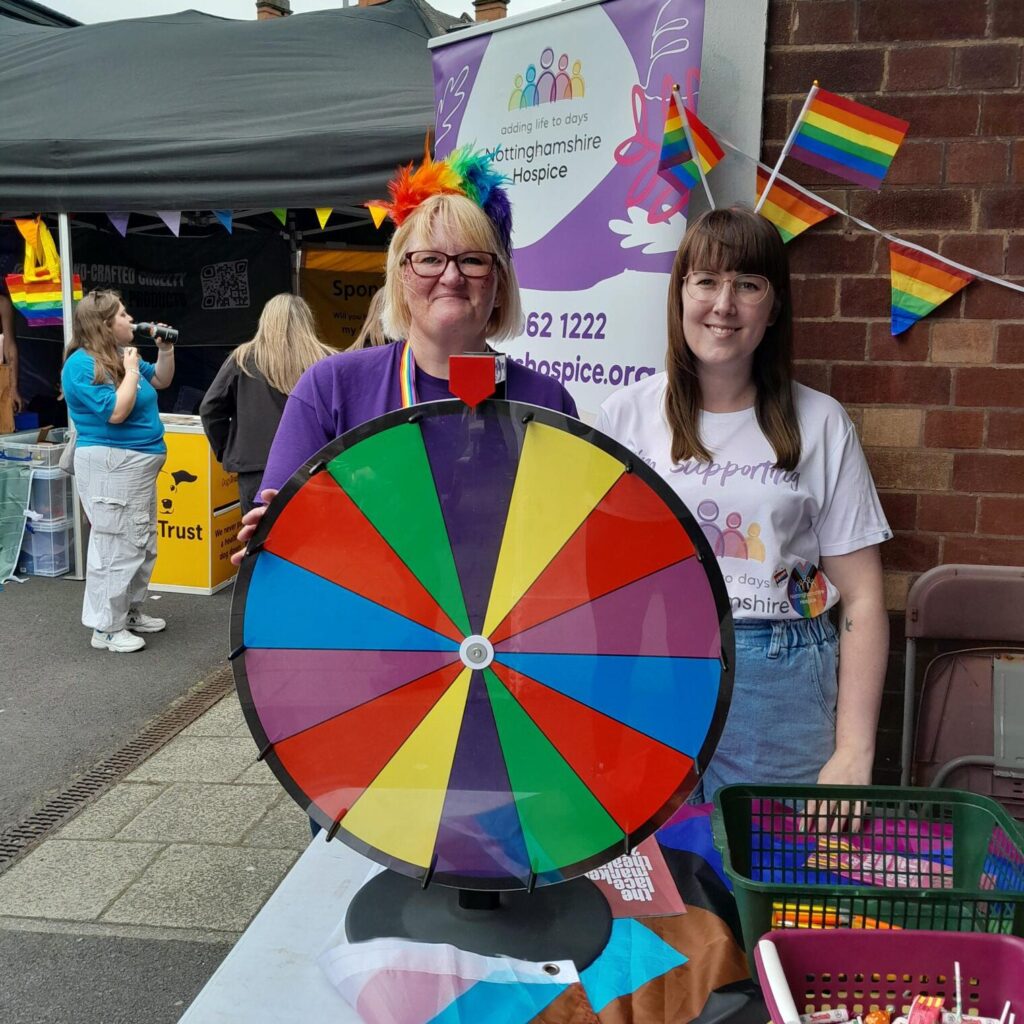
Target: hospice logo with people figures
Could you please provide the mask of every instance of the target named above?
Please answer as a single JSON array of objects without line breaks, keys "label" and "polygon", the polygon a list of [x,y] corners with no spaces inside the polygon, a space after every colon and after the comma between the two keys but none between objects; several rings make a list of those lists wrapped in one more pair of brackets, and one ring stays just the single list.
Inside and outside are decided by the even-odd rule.
[{"label": "hospice logo with people figures", "polygon": [[495,167],[507,177],[514,216],[514,262],[522,289],[525,320],[522,336],[500,346],[511,358],[560,380],[573,395],[584,419],[592,419],[604,398],[616,387],[653,375],[665,364],[664,302],[673,256],[685,229],[686,199],[657,175],[666,108],[674,83],[680,83],[690,103],[697,104],[704,25],[704,0],[607,0],[518,24],[432,40],[436,112],[436,156],[444,157],[460,144],[472,143],[492,153]]}]

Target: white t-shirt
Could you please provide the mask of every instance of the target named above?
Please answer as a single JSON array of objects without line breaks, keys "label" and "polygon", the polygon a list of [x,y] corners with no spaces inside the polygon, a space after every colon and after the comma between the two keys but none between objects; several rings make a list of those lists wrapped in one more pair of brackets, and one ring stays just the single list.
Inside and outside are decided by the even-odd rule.
[{"label": "white t-shirt", "polygon": [[839,600],[839,593],[820,569],[820,557],[845,554],[892,538],[852,422],[836,400],[802,385],[792,385],[802,441],[801,461],[793,472],[775,468],[775,453],[760,428],[753,408],[733,413],[701,415],[700,434],[714,461],[708,464],[692,459],[674,466],[671,459],[671,433],[663,408],[668,375],[663,372],[615,392],[603,403],[595,426],[635,452],[667,481],[685,503],[717,556],[736,619],[796,619],[820,615]]}]

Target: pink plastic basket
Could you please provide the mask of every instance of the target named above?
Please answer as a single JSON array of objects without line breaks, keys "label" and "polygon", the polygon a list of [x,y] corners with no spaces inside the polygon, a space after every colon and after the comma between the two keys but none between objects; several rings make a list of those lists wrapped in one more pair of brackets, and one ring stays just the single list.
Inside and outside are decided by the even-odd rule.
[{"label": "pink plastic basket", "polygon": [[[898,1014],[906,1014],[915,995],[943,996],[948,1011],[955,1007],[954,961],[960,962],[963,1014],[999,1018],[1007,999],[1019,1017],[1024,1011],[1024,940],[1006,935],[928,931],[838,929],[828,930],[773,930],[763,937],[774,942],[799,1014],[844,1007],[851,1017],[881,1008],[895,1007]],[[774,1024],[784,1023],[767,984],[761,959],[755,947],[755,960],[764,998]]]}]

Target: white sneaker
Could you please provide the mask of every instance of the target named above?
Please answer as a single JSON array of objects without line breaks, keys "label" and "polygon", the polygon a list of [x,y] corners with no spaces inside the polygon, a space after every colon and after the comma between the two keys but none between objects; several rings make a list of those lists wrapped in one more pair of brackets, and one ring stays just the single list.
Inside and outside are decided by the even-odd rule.
[{"label": "white sneaker", "polygon": [[163,631],[166,627],[166,621],[161,618],[148,615],[137,609],[131,609],[128,614],[126,625],[127,629],[137,633],[153,633]]},{"label": "white sneaker", "polygon": [[145,647],[145,641],[140,637],[133,634],[125,628],[113,633],[94,630],[91,640],[91,646],[96,649],[104,649],[117,653],[126,653],[138,651]]}]

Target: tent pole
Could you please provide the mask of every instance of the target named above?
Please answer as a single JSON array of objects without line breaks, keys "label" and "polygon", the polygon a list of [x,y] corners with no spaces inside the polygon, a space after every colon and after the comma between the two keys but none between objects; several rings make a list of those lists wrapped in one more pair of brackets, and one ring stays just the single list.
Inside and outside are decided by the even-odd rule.
[{"label": "tent pole", "polygon": [[[71,237],[69,215],[63,212],[58,214],[58,230],[61,277],[64,347],[66,353],[73,339],[73,279]],[[73,570],[63,578],[82,581],[85,577],[85,520],[75,477],[72,474],[72,518]],[[69,427],[73,426],[69,416]]]},{"label": "tent pole", "polygon": [[291,259],[292,293],[296,295],[301,295],[300,286],[300,269],[301,253],[296,237],[295,224],[293,216],[288,216],[288,233]]}]

